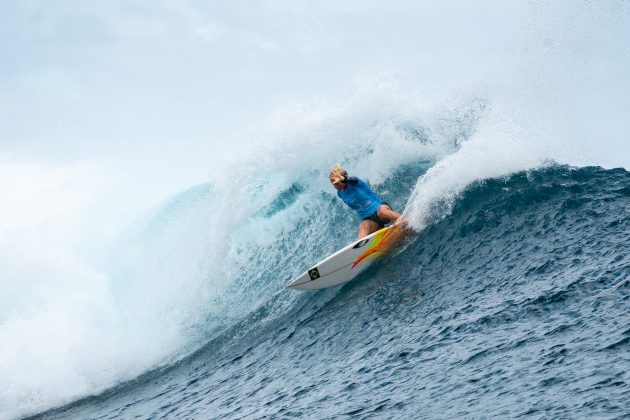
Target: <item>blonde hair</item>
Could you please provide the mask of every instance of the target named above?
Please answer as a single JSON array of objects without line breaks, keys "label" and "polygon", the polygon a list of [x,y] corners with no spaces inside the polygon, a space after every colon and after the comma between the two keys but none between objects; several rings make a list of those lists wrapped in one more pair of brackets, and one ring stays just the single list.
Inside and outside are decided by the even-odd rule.
[{"label": "blonde hair", "polygon": [[348,177],[348,174],[346,170],[341,167],[337,162],[333,167],[330,173],[333,177],[341,179]]}]

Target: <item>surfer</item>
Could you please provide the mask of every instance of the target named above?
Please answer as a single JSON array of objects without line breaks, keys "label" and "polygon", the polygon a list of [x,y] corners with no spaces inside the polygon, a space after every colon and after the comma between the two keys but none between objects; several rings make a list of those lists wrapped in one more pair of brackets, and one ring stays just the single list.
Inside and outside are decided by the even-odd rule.
[{"label": "surfer", "polygon": [[351,208],[356,211],[359,215],[363,219],[359,226],[359,233],[358,238],[360,239],[383,228],[386,224],[395,222],[400,217],[400,213],[394,211],[388,203],[383,202],[372,190],[366,182],[354,176],[349,177],[347,171],[342,168],[339,164],[335,164],[328,176],[330,181],[337,191],[337,195]]}]

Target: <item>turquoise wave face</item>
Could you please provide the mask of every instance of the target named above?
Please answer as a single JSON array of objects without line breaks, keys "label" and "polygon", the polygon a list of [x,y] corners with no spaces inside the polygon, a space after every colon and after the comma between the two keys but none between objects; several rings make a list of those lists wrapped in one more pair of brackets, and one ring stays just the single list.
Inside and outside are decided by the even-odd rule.
[{"label": "turquoise wave face", "polygon": [[[279,288],[294,269],[295,259],[305,256],[302,233],[321,230],[325,236],[349,227],[355,220],[324,192],[318,207],[286,232],[282,240],[258,247],[260,254],[252,257],[253,264],[265,268],[257,279],[240,279],[241,292],[265,296],[270,288],[276,292],[215,336],[200,350],[165,370],[151,372],[106,394],[47,413],[49,417],[122,417],[149,413],[153,400],[159,394],[163,412],[173,416],[248,417],[281,416],[331,417],[349,415],[410,418],[420,413],[427,417],[492,416],[594,416],[623,415],[629,385],[626,380],[630,300],[630,255],[627,251],[630,226],[630,174],[622,169],[551,167],[476,182],[465,189],[446,214],[436,217],[400,254],[385,259],[348,285],[315,293],[296,293]],[[401,167],[378,191],[398,206],[410,189],[408,181],[424,171],[422,163]],[[278,215],[294,206],[307,206],[295,197],[309,194],[307,187],[280,193],[274,203]],[[338,216],[316,218],[325,209]],[[334,249],[345,240],[332,235],[340,242],[325,245]],[[254,217],[269,218],[270,210]],[[263,260],[274,260],[267,266],[261,265]]]}]

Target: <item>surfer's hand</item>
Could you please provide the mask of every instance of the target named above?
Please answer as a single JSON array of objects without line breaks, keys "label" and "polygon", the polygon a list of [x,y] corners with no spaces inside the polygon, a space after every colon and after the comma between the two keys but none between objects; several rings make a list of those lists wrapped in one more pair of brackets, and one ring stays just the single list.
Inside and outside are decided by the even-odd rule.
[{"label": "surfer's hand", "polygon": [[330,173],[329,176],[328,175],[330,181],[334,184],[336,184],[344,181],[344,179],[340,177],[336,176],[332,173]]}]

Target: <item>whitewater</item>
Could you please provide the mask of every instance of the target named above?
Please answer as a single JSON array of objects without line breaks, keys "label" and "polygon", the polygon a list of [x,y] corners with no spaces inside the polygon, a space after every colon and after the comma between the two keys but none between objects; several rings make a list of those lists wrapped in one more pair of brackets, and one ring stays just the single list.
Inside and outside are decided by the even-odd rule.
[{"label": "whitewater", "polygon": [[[568,15],[609,42],[597,53],[581,32],[568,42],[564,33],[548,35],[555,47],[572,44],[588,46],[550,58],[549,50],[521,51],[508,68],[497,68],[492,79],[454,87],[418,87],[412,76],[380,75],[354,78],[348,91],[290,103],[259,120],[241,143],[209,157],[207,179],[139,209],[130,205],[133,195],[147,192],[117,190],[127,175],[96,160],[60,166],[29,163],[5,153],[0,161],[0,287],[0,418],[339,418],[473,418],[496,417],[569,418],[621,418],[630,415],[630,182],[627,113],[627,54],[627,4],[613,3],[617,8],[593,15],[594,5]],[[370,182],[376,193],[404,215],[415,234],[396,254],[385,258],[347,285],[314,292],[295,292],[285,286],[311,264],[355,240],[358,217],[340,202],[326,176],[334,162]],[[586,52],[619,58],[588,69],[574,55]],[[131,217],[112,216],[111,207],[126,208]],[[542,72],[515,72],[526,61]]]}]

